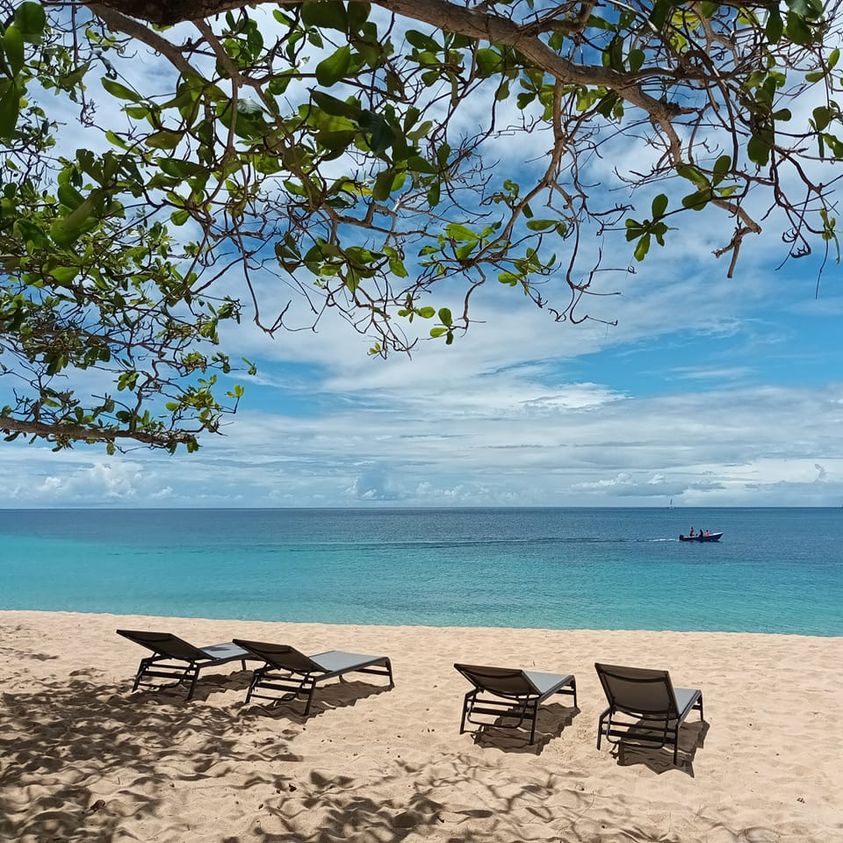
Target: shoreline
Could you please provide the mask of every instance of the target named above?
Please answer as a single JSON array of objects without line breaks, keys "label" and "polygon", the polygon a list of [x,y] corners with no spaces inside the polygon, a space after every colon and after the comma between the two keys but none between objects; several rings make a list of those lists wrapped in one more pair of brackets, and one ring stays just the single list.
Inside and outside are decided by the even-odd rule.
[{"label": "shoreline", "polygon": [[488,633],[530,631],[528,632],[561,633],[653,634],[678,635],[772,637],[843,641],[843,635],[834,633],[822,634],[732,630],[692,630],[648,628],[553,627],[527,626],[464,626],[429,624],[403,624],[314,620],[308,621],[279,619],[247,618],[149,614],[135,612],[125,613],[81,610],[47,609],[10,609],[0,607],[0,622],[4,615],[25,615],[107,617],[116,618],[146,618],[155,620],[186,623],[199,622],[242,624],[282,624],[286,626],[319,627],[339,627],[427,631],[436,630],[457,632],[476,631]]},{"label": "shoreline", "polygon": [[[624,631],[357,625],[227,620],[2,609],[0,621],[0,839],[175,839],[187,842],[268,839],[294,843],[432,841],[447,843],[537,841],[588,843],[657,839],[679,843],[821,843],[842,838],[843,737],[828,729],[829,719],[843,704],[838,672],[843,659],[843,638],[766,633]],[[243,704],[250,675],[234,663],[202,673],[193,703],[174,691],[130,693],[132,677],[144,650],[114,634],[117,627],[168,630],[201,647],[235,636],[291,644],[308,653],[336,648],[391,657],[396,686],[388,691],[380,679],[363,676],[320,688],[307,721],[282,705],[271,711]],[[676,686],[701,688],[705,697],[705,723],[691,716],[680,737],[680,765],[674,768],[669,749],[595,749],[597,717],[606,705],[593,665],[595,661],[668,669]],[[501,730],[459,735],[459,717],[467,682],[452,668],[455,661],[574,673],[578,681],[579,712],[563,697],[542,707],[535,748],[519,733]]]}]

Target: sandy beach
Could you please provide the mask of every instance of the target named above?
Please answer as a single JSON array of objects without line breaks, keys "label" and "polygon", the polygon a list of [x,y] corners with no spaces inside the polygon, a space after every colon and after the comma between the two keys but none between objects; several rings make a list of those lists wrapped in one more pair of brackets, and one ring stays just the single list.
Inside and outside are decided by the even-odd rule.
[{"label": "sandy beach", "polygon": [[[347,626],[5,611],[0,616],[0,835],[7,840],[310,841],[571,841],[843,842],[843,740],[834,720],[843,706],[843,639],[757,634],[583,631]],[[117,627],[169,630],[201,646],[235,637],[290,643],[306,652],[337,648],[392,657],[397,687],[386,691],[379,679],[332,684],[317,694],[312,717],[305,722],[283,705],[272,711],[242,705],[249,676],[235,663],[204,674],[193,703],[184,703],[183,692],[128,692],[142,650],[113,634]],[[594,660],[670,669],[675,685],[701,688],[705,696],[705,724],[692,715],[682,734],[680,767],[674,768],[669,750],[595,750],[596,720],[606,703],[593,668]],[[496,730],[480,736],[457,734],[462,696],[469,686],[451,667],[455,660],[575,673],[579,684],[580,712],[566,705],[568,698],[544,707],[535,748],[522,735]]]}]

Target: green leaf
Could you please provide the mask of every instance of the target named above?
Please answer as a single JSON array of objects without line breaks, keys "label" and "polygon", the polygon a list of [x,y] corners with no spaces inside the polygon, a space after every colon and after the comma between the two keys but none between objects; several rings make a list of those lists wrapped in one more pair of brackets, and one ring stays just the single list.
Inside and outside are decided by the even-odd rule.
[{"label": "green leaf", "polygon": [[14,23],[6,28],[6,30],[2,37],[3,48],[15,75],[19,73],[24,64],[24,40],[21,32]]},{"label": "green leaf", "polygon": [[766,166],[769,160],[770,152],[770,145],[764,139],[757,135],[753,135],[750,139],[747,145],[747,155],[751,161],[761,167]]},{"label": "green leaf", "polygon": [[428,35],[415,30],[408,30],[405,34],[405,39],[413,46],[420,50],[438,52],[441,48],[433,38]]},{"label": "green leaf", "polygon": [[182,139],[181,133],[167,130],[162,130],[146,137],[146,145],[155,149],[160,149],[171,150],[175,148]]},{"label": "green leaf", "polygon": [[383,201],[389,198],[395,176],[394,170],[390,169],[386,169],[379,174],[375,182],[372,194],[373,198],[378,201]]},{"label": "green leaf", "polygon": [[410,171],[426,174],[435,174],[439,171],[429,161],[419,156],[411,156],[407,161],[407,166]]},{"label": "green leaf", "polygon": [[804,19],[793,13],[788,13],[785,31],[789,39],[793,42],[800,45],[806,45],[812,42],[813,36],[812,31]]},{"label": "green leaf", "polygon": [[684,197],[682,201],[683,206],[686,208],[699,211],[702,210],[711,199],[711,190],[706,188]]},{"label": "green leaf", "polygon": [[783,21],[779,11],[775,8],[771,8],[768,18],[765,29],[766,36],[771,43],[775,44],[779,42],[783,33],[784,27]]},{"label": "green leaf", "polygon": [[650,235],[646,233],[639,241],[634,252],[634,256],[637,261],[643,261],[649,251],[650,243]]},{"label": "green leaf", "polygon": [[634,73],[638,71],[643,64],[645,56],[644,52],[637,48],[630,51],[627,57],[630,71]]},{"label": "green leaf", "polygon": [[46,25],[46,12],[39,2],[23,2],[15,11],[14,20],[16,26],[21,33],[23,38],[26,42],[36,44],[40,42]]},{"label": "green leaf", "polygon": [[345,117],[356,121],[362,116],[362,110],[357,103],[350,103],[343,101],[323,92],[313,90],[311,94],[312,99],[317,106],[328,115],[340,117]]},{"label": "green leaf", "polygon": [[345,45],[340,48],[334,53],[319,63],[316,68],[316,74],[317,80],[321,86],[329,87],[342,79],[348,72],[351,66],[351,50],[349,46]]},{"label": "green leaf", "polygon": [[475,232],[463,225],[455,223],[451,223],[445,226],[445,229],[447,236],[456,241],[462,242],[465,241],[476,241],[480,238]]},{"label": "green leaf", "polygon": [[73,210],[83,203],[84,198],[75,187],[68,182],[59,185],[57,191],[57,195],[61,203],[70,209]]},{"label": "green leaf", "polygon": [[439,337],[448,333],[448,327],[435,327],[430,329],[430,336],[434,338]]},{"label": "green leaf", "polygon": [[72,245],[86,229],[90,228],[96,222],[92,215],[94,208],[94,200],[90,195],[83,203],[68,215],[54,221],[50,227],[50,235],[57,245],[64,247]]},{"label": "green leaf", "polygon": [[499,69],[502,64],[502,57],[500,53],[495,50],[488,48],[483,48],[476,51],[475,58],[477,64],[478,72],[481,77],[487,77],[492,75]]},{"label": "green leaf", "polygon": [[307,26],[334,29],[344,33],[347,31],[348,21],[346,10],[344,4],[338,0],[308,0],[301,6],[301,20]]},{"label": "green leaf", "polygon": [[343,280],[348,290],[353,294],[359,286],[359,277],[353,268],[349,268]]},{"label": "green leaf", "polygon": [[716,161],[713,168],[713,184],[717,185],[724,179],[731,167],[731,157],[727,155],[721,155]]},{"label": "green leaf", "polygon": [[170,158],[159,158],[157,161],[159,168],[166,174],[178,178],[188,178],[208,172],[205,167],[190,161]]},{"label": "green leaf", "polygon": [[667,19],[673,5],[667,0],[658,0],[654,4],[653,8],[649,17],[650,21],[657,30],[661,30]]},{"label": "green leaf", "polygon": [[686,165],[680,165],[676,170],[678,175],[692,182],[696,185],[701,188],[707,187],[709,183],[706,177],[694,167]]},{"label": "green leaf", "polygon": [[177,226],[181,226],[185,224],[190,217],[189,211],[182,209],[176,211],[172,213],[170,218],[173,224]]},{"label": "green leaf", "polygon": [[416,311],[417,315],[424,319],[428,319],[434,317],[436,312],[434,307],[429,306],[424,307],[420,308]]},{"label": "green leaf", "polygon": [[827,62],[829,69],[833,69],[837,65],[840,55],[840,49],[835,47],[829,55]]},{"label": "green leaf", "polygon": [[518,94],[516,102],[518,110],[523,110],[536,99],[537,94],[533,92],[523,92]]},{"label": "green leaf", "polygon": [[119,99],[128,100],[134,102],[140,102],[142,97],[134,91],[122,84],[114,80],[103,77],[101,80],[102,87],[113,96]]},{"label": "green leaf", "polygon": [[382,118],[378,117],[375,123],[369,139],[369,144],[371,149],[376,155],[380,155],[394,143],[394,137],[392,129],[386,121]]},{"label": "green leaf", "polygon": [[653,219],[656,220],[663,216],[668,206],[668,197],[664,194],[659,194],[652,200],[651,211]]},{"label": "green leaf", "polygon": [[60,284],[68,284],[75,278],[79,271],[79,267],[59,266],[49,270],[49,274]]},{"label": "green leaf", "polygon": [[442,324],[449,327],[452,325],[452,314],[449,308],[440,308],[438,312],[439,319]]},{"label": "green leaf", "polygon": [[58,83],[61,88],[65,90],[72,88],[80,83],[90,68],[90,63],[84,63],[66,75],[59,77]]},{"label": "green leaf", "polygon": [[787,0],[788,8],[795,14],[800,17],[811,19],[816,19],[821,16],[823,9],[823,5],[822,0]]},{"label": "green leaf", "polygon": [[831,109],[825,106],[819,106],[813,110],[813,118],[815,126],[818,131],[823,131],[828,126],[832,119],[834,113]]},{"label": "green leaf", "polygon": [[20,109],[21,92],[15,80],[11,80],[4,94],[0,100],[0,137],[5,138],[10,138],[14,133],[16,124]]},{"label": "green leaf", "polygon": [[527,229],[534,231],[544,231],[556,227],[556,222],[552,220],[540,219],[535,219],[527,221]]},{"label": "green leaf", "polygon": [[350,0],[347,6],[348,28],[350,32],[357,32],[368,19],[371,9],[371,4],[362,0]]}]

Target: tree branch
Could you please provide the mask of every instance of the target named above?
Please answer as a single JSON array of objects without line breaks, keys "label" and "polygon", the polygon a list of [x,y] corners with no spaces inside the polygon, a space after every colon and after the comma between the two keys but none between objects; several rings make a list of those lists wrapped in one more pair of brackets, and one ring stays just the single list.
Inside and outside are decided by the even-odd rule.
[{"label": "tree branch", "polygon": [[0,433],[30,435],[50,439],[68,439],[91,442],[110,442],[127,439],[159,447],[174,444],[183,444],[194,439],[192,434],[182,431],[168,431],[157,434],[141,431],[106,428],[85,427],[68,424],[53,424],[15,419],[8,416],[0,416]]}]

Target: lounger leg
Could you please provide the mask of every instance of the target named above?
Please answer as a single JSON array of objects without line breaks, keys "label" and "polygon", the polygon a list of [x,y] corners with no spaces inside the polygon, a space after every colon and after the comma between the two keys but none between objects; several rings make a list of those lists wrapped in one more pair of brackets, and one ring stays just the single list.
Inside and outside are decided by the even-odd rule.
[{"label": "lounger leg", "polygon": [[263,676],[264,668],[258,668],[253,673],[247,693],[245,704],[249,704],[253,693],[258,683]]},{"label": "lounger leg", "polygon": [[391,663],[391,659],[387,658],[385,660],[385,665],[388,671],[389,675],[389,688],[394,687],[394,681]]},{"label": "lounger leg", "polygon": [[245,659],[241,659],[241,666],[243,671],[247,670],[246,662]]},{"label": "lounger leg", "polygon": [[308,692],[306,706],[304,712],[304,717],[308,717],[309,715],[312,702],[315,690],[315,684],[312,684]]},{"label": "lounger leg", "polygon": [[575,678],[571,680],[571,685],[573,692],[574,707],[578,709],[577,691],[576,680]]},{"label": "lounger leg", "polygon": [[605,711],[601,714],[598,722],[598,726],[597,749],[599,750],[601,747],[602,738],[607,715],[609,716],[608,725],[606,729],[607,735],[610,728],[611,722],[611,709]]},{"label": "lounger leg", "polygon": [[532,704],[532,712],[531,710],[532,719],[531,730],[529,742],[532,746],[533,742],[534,744],[536,725],[538,710],[538,701],[534,701]]},{"label": "lounger leg", "polygon": [[188,701],[192,700],[194,693],[199,674],[199,670],[197,666],[192,666],[188,668],[185,674],[186,679],[190,672],[192,668],[192,678],[190,682],[190,686],[187,698],[187,702]]},{"label": "lounger leg", "polygon": [[460,727],[460,734],[465,733],[465,725],[468,714],[470,700],[476,695],[476,691],[471,691],[465,694]]},{"label": "lounger leg", "polygon": [[702,694],[700,694],[699,701],[700,722],[701,720],[702,722],[704,718],[703,711],[703,699]]},{"label": "lounger leg", "polygon": [[142,659],[140,663],[133,683],[132,692],[136,691],[139,686],[142,677],[149,663],[150,659]]},{"label": "lounger leg", "polygon": [[678,727],[673,736],[674,746],[673,760],[674,766],[678,766]]}]

